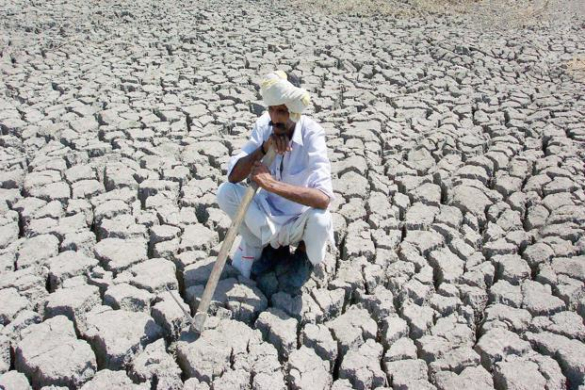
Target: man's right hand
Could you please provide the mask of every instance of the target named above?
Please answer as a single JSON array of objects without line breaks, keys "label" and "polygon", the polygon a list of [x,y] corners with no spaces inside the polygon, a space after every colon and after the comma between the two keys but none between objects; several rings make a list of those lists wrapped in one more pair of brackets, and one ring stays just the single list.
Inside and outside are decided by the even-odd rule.
[{"label": "man's right hand", "polygon": [[282,155],[288,151],[291,151],[290,142],[289,138],[285,135],[279,136],[273,133],[263,144],[263,149],[266,153],[274,144],[277,153]]},{"label": "man's right hand", "polygon": [[[254,152],[238,160],[228,178],[231,183],[237,183],[247,178],[251,172],[255,162],[260,161],[264,155],[259,146]],[[282,136],[271,134],[269,138],[263,143],[263,149],[266,154],[273,144],[276,149],[277,153],[282,154],[286,153],[288,151],[292,150],[288,137],[284,135]]]}]

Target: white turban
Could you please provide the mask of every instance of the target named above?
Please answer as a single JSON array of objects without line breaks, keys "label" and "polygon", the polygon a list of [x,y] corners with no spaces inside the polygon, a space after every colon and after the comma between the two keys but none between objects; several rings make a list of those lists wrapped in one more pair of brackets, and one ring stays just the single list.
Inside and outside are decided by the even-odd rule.
[{"label": "white turban", "polygon": [[261,93],[264,103],[268,106],[286,105],[289,111],[291,119],[296,122],[300,119],[301,114],[310,102],[310,95],[306,90],[296,87],[288,81],[286,74],[282,71],[276,71],[267,75],[261,82]]}]

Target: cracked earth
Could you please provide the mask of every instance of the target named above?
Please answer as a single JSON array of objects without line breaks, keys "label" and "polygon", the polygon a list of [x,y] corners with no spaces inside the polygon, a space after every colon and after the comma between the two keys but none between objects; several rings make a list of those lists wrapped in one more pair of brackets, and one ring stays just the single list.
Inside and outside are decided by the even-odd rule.
[{"label": "cracked earth", "polygon": [[[271,2],[218,1],[186,2],[2,1],[0,87],[0,388],[13,389],[337,389],[585,389],[585,86],[576,66],[585,54],[584,24],[572,20],[559,28],[478,29],[472,18],[461,16],[390,18],[319,14]],[[292,73],[312,95],[311,115],[325,128],[337,197],[332,207],[336,245],[300,291],[287,291],[280,282],[288,276],[279,269],[252,282],[227,265],[215,293],[207,330],[199,337],[187,331],[183,314],[171,294],[193,315],[230,222],[217,206],[215,192],[225,178],[227,159],[243,145],[256,118],[264,111],[257,84],[262,75],[276,68]]]}]

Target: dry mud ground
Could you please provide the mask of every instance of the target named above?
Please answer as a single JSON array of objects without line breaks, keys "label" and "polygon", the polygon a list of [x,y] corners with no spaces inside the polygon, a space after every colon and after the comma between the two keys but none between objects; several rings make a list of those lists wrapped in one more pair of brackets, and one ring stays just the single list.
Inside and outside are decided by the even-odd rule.
[{"label": "dry mud ground", "polygon": [[[585,389],[585,201],[584,186],[585,104],[582,65],[585,37],[582,21],[567,19],[553,25],[501,30],[479,27],[472,17],[439,15],[413,18],[329,16],[277,3],[233,1],[173,2],[33,1],[1,1],[0,128],[0,386],[9,389],[283,389]],[[261,75],[276,67],[293,73],[313,95],[312,114],[326,130],[337,198],[332,206],[337,245],[300,292],[286,288],[287,270],[281,268],[257,281],[244,280],[228,266],[219,285],[208,329],[198,338],[181,330],[183,317],[167,288],[193,312],[230,221],[217,207],[214,193],[225,177],[226,160],[241,146],[262,109],[257,83]]]}]

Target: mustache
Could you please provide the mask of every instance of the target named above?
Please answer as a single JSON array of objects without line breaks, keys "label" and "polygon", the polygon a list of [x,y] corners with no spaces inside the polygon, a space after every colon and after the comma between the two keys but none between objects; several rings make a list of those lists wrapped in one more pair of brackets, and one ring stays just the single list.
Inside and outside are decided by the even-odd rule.
[{"label": "mustache", "polygon": [[269,125],[276,128],[280,130],[285,130],[286,128],[285,124],[283,123],[275,123],[271,121],[270,120]]}]

